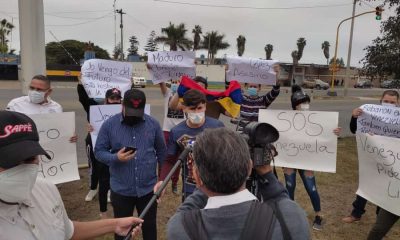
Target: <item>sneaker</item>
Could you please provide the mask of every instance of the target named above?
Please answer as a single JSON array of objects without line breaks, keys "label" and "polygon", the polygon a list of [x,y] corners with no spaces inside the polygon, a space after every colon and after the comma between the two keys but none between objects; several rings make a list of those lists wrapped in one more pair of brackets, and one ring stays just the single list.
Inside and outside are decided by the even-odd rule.
[{"label": "sneaker", "polygon": [[110,189],[107,194],[107,202],[110,203],[111,203],[111,202],[110,193],[111,195],[110,191]]},{"label": "sneaker", "polygon": [[342,219],[343,222],[348,223],[352,223],[358,221],[360,221],[361,218],[358,218],[351,215],[348,216]]},{"label": "sneaker", "polygon": [[85,199],[85,201],[92,201],[96,195],[98,191],[97,189],[93,190],[90,190],[86,196]]},{"label": "sneaker", "polygon": [[178,194],[178,191],[177,184],[172,184],[171,187],[172,187],[172,191],[174,194]]},{"label": "sneaker", "polygon": [[322,217],[317,215],[317,217],[316,215],[313,223],[313,229],[316,230],[322,230]]}]

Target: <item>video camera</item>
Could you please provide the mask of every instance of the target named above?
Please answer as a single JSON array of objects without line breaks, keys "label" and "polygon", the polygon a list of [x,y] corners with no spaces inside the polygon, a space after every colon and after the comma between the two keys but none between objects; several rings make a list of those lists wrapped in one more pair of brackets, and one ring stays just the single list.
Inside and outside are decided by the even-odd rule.
[{"label": "video camera", "polygon": [[269,165],[274,156],[276,156],[277,153],[272,143],[279,139],[279,133],[276,128],[271,125],[266,123],[252,122],[246,121],[242,119],[236,120],[231,119],[231,123],[237,124],[236,131],[241,132],[241,136],[245,139],[248,144],[252,161],[253,159],[253,166]]}]

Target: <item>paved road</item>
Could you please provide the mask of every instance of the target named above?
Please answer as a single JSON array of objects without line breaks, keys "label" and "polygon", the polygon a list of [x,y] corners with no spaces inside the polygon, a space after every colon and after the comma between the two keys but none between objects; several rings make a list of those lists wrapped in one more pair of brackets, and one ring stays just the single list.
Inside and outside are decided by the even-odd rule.
[{"label": "paved road", "polygon": [[[335,111],[339,112],[339,124],[343,129],[343,136],[348,136],[352,134],[349,131],[349,125],[351,110],[365,103],[378,103],[379,96],[383,90],[381,89],[350,89],[349,92],[352,97],[348,98],[339,97],[335,98],[325,98],[327,91],[314,91],[309,94],[315,96],[312,101],[311,106],[311,110],[324,111]],[[78,160],[80,165],[86,163],[86,155],[84,145],[84,141],[86,134],[86,115],[78,100],[75,84],[71,83],[61,83],[53,83],[54,92],[53,90],[52,98],[63,106],[65,112],[74,111],[76,114],[76,128],[79,138],[77,146],[78,152]],[[161,96],[159,88],[155,87],[149,87],[142,90],[146,93],[148,101],[151,105],[151,114],[162,123],[163,116],[164,112],[163,107],[163,99]],[[0,81],[0,109],[4,109],[7,103],[13,98],[21,96],[21,91],[16,83]],[[271,105],[270,109],[290,109],[290,90],[284,87],[281,94],[275,102]],[[228,126],[232,128],[235,127],[229,123],[229,118],[223,117],[221,120]],[[338,94],[341,95],[340,89]]]}]

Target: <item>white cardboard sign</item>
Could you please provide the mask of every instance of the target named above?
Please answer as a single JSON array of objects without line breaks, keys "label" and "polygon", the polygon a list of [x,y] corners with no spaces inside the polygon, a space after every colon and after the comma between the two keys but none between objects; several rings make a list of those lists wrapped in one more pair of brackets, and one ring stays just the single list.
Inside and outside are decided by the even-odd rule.
[{"label": "white cardboard sign", "polygon": [[39,169],[38,177],[44,178],[56,184],[72,181],[80,179],[78,169],[77,156],[76,143],[70,143],[69,140],[75,133],[75,112],[66,112],[62,113],[38,114],[28,116],[36,123],[39,134],[40,145],[44,148],[51,158],[51,160],[44,156],[40,156]]},{"label": "white cardboard sign", "polygon": [[91,59],[85,61],[81,69],[82,79],[82,83],[87,93],[90,98],[105,98],[105,94],[108,89],[116,88],[120,90],[123,96],[125,92],[131,88],[132,64],[128,62],[123,62],[107,60],[99,59]]},{"label": "white cardboard sign", "polygon": [[276,60],[266,60],[254,58],[234,57],[227,57],[228,67],[228,71],[226,72],[228,81],[235,80],[246,83],[252,83],[270,85],[276,85],[276,74],[273,69],[273,65],[277,64],[279,62]]},{"label": "white cardboard sign", "polygon": [[259,122],[265,122],[271,124],[279,131],[280,137],[274,144],[279,155],[275,159],[275,166],[318,171],[336,173],[337,137],[332,131],[338,126],[338,112],[302,111],[280,110],[272,110],[260,109],[259,114]]},{"label": "white cardboard sign", "polygon": [[[90,123],[93,128],[93,132],[92,130],[91,135],[93,149],[93,151],[95,147],[98,134],[102,125],[106,120],[119,113],[121,113],[122,107],[122,105],[118,104],[109,104],[107,105],[94,105],[90,106]],[[146,104],[145,107],[145,113],[149,115],[150,115],[150,104]]]},{"label": "white cardboard sign", "polygon": [[357,142],[359,165],[359,187],[356,193],[369,201],[396,215],[400,215],[400,152],[399,148],[400,144],[400,139],[376,135],[372,136],[368,134],[359,133],[357,136]]},{"label": "white cardboard sign", "polygon": [[396,107],[370,104],[365,104],[360,107],[364,112],[358,117],[357,122],[357,132],[362,133],[371,133],[383,136],[400,138],[400,108]]},{"label": "white cardboard sign", "polygon": [[195,52],[191,51],[159,51],[155,52],[147,52],[148,56],[148,61],[150,77],[154,84],[159,84],[157,83],[168,81],[172,79],[178,79],[182,76],[187,76],[193,79],[196,75],[195,56]]}]

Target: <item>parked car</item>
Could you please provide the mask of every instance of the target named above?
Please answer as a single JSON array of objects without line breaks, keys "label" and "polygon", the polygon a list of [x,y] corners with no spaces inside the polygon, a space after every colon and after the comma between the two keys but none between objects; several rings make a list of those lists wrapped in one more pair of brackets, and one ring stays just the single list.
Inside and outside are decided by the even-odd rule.
[{"label": "parked car", "polygon": [[133,85],[131,86],[135,87],[139,87],[144,88],[146,87],[146,79],[143,77],[132,77],[131,80]]},{"label": "parked car", "polygon": [[365,81],[360,81],[354,85],[354,88],[372,88],[373,86],[372,82],[369,80],[363,80]]},{"label": "parked car", "polygon": [[330,87],[329,84],[319,79],[315,79],[313,80],[304,80],[302,86],[304,88],[319,89],[317,90],[322,89],[326,90]]},{"label": "parked car", "polygon": [[381,83],[381,88],[393,88],[397,89],[400,88],[400,79],[391,79],[389,80],[385,80],[382,82]]}]

